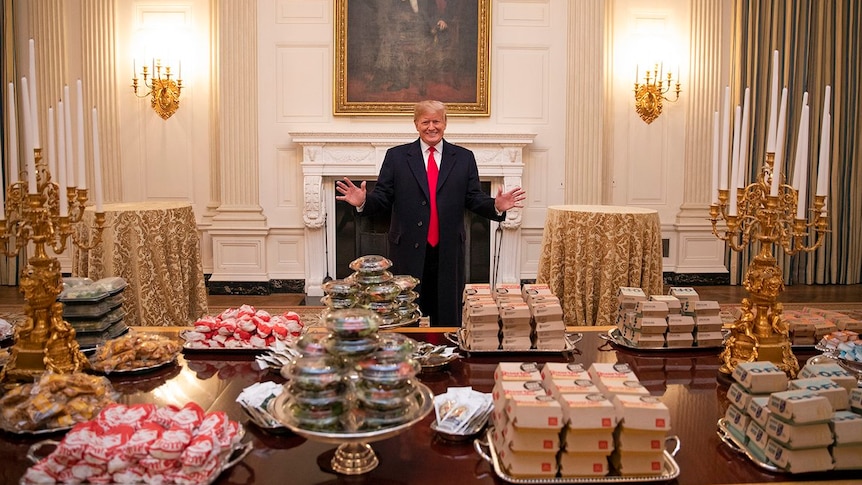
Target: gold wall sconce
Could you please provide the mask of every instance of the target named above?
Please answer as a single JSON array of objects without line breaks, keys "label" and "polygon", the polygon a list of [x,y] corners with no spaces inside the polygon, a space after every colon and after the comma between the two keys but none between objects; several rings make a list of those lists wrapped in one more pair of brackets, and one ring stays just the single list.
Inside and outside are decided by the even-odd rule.
[{"label": "gold wall sconce", "polygon": [[153,60],[152,71],[149,71],[148,66],[144,65],[141,73],[143,84],[149,91],[144,94],[138,94],[138,82],[137,71],[133,67],[133,82],[132,87],[136,96],[140,98],[151,97],[151,107],[165,120],[171,117],[179,108],[179,100],[182,88],[181,67],[176,78],[172,78],[171,69],[169,65],[162,66],[161,60]]},{"label": "gold wall sconce", "polygon": [[[638,114],[645,123],[649,124],[653,121],[662,113],[663,105],[663,101],[674,102],[678,100],[681,89],[677,72],[677,79],[674,86],[671,72],[667,73],[665,81],[657,63],[653,71],[647,70],[644,83],[639,83],[636,69],[636,80],[634,85],[635,107]],[[673,89],[675,96],[671,99],[665,96]]]}]

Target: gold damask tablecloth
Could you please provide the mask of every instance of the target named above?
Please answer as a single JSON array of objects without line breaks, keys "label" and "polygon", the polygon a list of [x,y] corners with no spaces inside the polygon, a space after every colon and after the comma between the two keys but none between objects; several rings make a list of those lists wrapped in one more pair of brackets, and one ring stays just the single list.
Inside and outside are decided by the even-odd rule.
[{"label": "gold damask tablecloth", "polygon": [[546,283],[560,299],[566,325],[613,325],[617,314],[617,292],[620,287],[639,287],[648,295],[662,293],[662,258],[660,221],[657,211],[643,208],[614,206],[566,205],[548,207],[537,277],[537,283]]},{"label": "gold damask tablecloth", "polygon": [[[102,243],[90,250],[74,249],[73,254],[73,275],[97,280],[109,276],[120,276],[129,283],[124,291],[125,324],[132,326],[166,326],[187,325],[207,312],[207,297],[202,267],[199,236],[192,207],[188,202],[148,201],[149,202],[105,204],[106,222]],[[84,223],[75,225],[76,238],[91,243],[94,236],[94,209],[91,205],[85,210]]]}]

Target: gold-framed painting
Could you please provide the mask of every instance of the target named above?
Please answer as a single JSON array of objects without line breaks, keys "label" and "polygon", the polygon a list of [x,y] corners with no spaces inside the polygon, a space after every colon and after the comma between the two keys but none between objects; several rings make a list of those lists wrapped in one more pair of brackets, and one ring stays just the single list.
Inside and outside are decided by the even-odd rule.
[{"label": "gold-framed painting", "polygon": [[336,57],[334,115],[375,115],[412,114],[415,102],[426,99],[434,99],[447,103],[447,114],[459,116],[489,116],[489,90],[490,0],[336,0],[335,31]]}]

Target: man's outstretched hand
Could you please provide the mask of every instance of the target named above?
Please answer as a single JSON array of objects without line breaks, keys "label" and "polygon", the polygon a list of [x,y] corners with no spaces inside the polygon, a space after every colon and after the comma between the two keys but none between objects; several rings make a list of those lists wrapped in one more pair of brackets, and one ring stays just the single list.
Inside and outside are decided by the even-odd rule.
[{"label": "man's outstretched hand", "polygon": [[526,198],[525,191],[520,187],[516,187],[506,192],[503,192],[503,188],[499,187],[495,202],[495,207],[497,211],[504,212],[514,207],[523,207],[522,201]]},{"label": "man's outstretched hand", "polygon": [[336,200],[344,201],[355,207],[360,207],[365,203],[366,195],[366,183],[364,180],[358,188],[349,178],[345,177],[342,181],[336,181],[336,189],[342,195],[336,196]]}]

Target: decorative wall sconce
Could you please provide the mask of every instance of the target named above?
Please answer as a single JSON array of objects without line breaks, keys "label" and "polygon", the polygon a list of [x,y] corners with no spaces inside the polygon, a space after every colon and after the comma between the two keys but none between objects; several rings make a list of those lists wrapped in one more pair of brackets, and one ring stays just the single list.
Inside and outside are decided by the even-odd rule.
[{"label": "decorative wall sconce", "polygon": [[169,118],[179,109],[179,100],[182,88],[181,67],[177,76],[173,80],[170,65],[162,66],[160,59],[153,62],[152,72],[148,71],[148,66],[144,65],[141,73],[143,80],[143,84],[149,91],[144,94],[138,94],[138,82],[137,71],[133,67],[133,89],[136,96],[140,98],[151,97],[151,106],[165,121]]},{"label": "decorative wall sconce", "polygon": [[663,105],[663,100],[671,102],[677,101],[681,91],[678,72],[674,91],[676,96],[672,99],[664,96],[671,91],[673,84],[672,73],[668,72],[666,76],[666,85],[658,64],[656,64],[654,71],[646,70],[645,83],[639,84],[636,70],[636,81],[634,85],[634,93],[636,102],[635,107],[638,114],[645,123],[649,124],[653,121],[662,113]]}]

